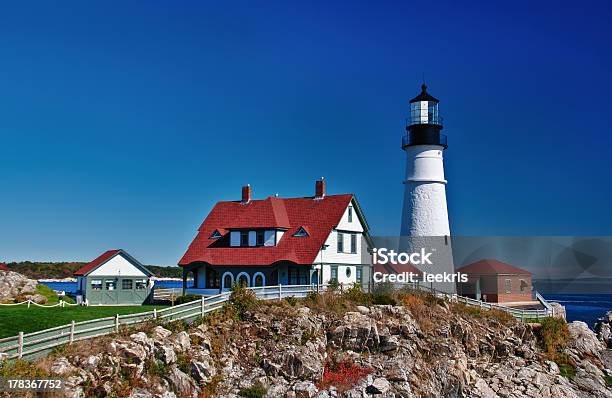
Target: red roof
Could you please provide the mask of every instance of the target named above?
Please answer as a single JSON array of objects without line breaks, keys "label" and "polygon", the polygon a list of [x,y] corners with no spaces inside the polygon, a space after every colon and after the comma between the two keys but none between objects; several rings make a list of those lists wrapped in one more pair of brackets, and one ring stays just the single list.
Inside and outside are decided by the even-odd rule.
[{"label": "red roof", "polygon": [[90,272],[116,255],[122,251],[121,249],[116,249],[112,250],[108,250],[95,259],[73,273],[76,276],[84,276]]},{"label": "red roof", "polygon": [[9,271],[9,270],[8,266],[4,263],[0,263],[0,270],[5,271]]},{"label": "red roof", "polygon": [[506,274],[511,274],[532,275],[532,273],[526,270],[492,259],[484,259],[477,262],[462,267],[456,270],[466,274],[483,275]]},{"label": "red roof", "polygon": [[[239,266],[252,265],[256,266],[273,264],[278,261],[289,261],[299,264],[312,264],[326,239],[339,222],[347,207],[353,198],[350,193],[340,195],[328,195],[323,198],[315,199],[311,197],[297,198],[282,198],[272,197],[262,200],[253,200],[246,204],[236,201],[223,201],[216,204],[199,228],[197,235],[178,264],[184,266],[194,262],[205,262],[212,265]],[[209,239],[215,229],[226,236],[229,229],[246,229],[249,228],[276,228],[287,229],[282,238],[276,246],[251,247],[218,247],[217,240]],[[308,231],[309,237],[294,237],[293,235],[302,226]]]}]

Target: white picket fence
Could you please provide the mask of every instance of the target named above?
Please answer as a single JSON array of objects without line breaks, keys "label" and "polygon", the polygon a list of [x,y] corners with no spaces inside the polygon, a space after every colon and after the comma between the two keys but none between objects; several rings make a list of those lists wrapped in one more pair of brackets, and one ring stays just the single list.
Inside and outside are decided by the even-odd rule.
[{"label": "white picket fence", "polygon": [[[183,320],[187,321],[202,317],[211,312],[220,309],[229,299],[231,292],[225,292],[212,296],[204,297],[199,300],[158,310],[124,315],[119,315],[91,320],[78,322],[73,321],[69,324],[30,333],[19,333],[19,335],[0,339],[0,360],[19,358],[35,358],[59,346],[83,340],[118,332],[121,327],[129,326],[151,321],[169,322]],[[520,319],[539,319],[555,314],[548,308],[541,310],[522,310],[484,302],[452,294],[445,293],[422,286],[416,289],[421,290],[459,302],[485,309],[495,308],[507,312]],[[249,289],[254,291],[258,299],[265,300],[276,300],[291,297],[306,297],[308,293],[326,290],[328,285],[280,285],[276,286],[253,287]]]}]

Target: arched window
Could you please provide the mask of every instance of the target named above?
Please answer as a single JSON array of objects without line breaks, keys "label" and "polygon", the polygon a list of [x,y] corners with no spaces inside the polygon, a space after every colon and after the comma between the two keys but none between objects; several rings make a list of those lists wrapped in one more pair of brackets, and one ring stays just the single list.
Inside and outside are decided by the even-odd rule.
[{"label": "arched window", "polygon": [[222,288],[225,289],[229,289],[233,286],[234,280],[233,274],[230,272],[225,272],[223,276],[223,284]]},{"label": "arched window", "polygon": [[250,279],[249,275],[245,272],[240,272],[242,273],[239,273],[236,279],[238,286],[243,287],[249,287],[250,285]]},{"label": "arched window", "polygon": [[265,284],[265,277],[262,272],[258,272],[254,274],[253,281],[253,286],[258,287],[264,286]]}]

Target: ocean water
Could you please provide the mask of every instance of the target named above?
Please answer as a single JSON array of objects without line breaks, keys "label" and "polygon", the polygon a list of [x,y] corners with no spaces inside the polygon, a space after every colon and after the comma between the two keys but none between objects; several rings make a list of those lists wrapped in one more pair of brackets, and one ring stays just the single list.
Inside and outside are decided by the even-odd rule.
[{"label": "ocean water", "polygon": [[[77,282],[39,282],[55,290],[61,290],[65,291],[67,295],[75,295],[77,288]],[[156,281],[155,284],[156,287],[165,288],[173,288],[182,289],[182,281],[172,281]]]},{"label": "ocean water", "polygon": [[[576,320],[585,321],[592,329],[598,317],[602,316],[608,311],[612,311],[612,294],[545,294],[544,296],[547,300],[558,302],[566,307],[567,319],[569,322]],[[55,290],[64,290],[69,295],[74,295],[77,287],[76,282],[42,282],[46,285]],[[156,281],[155,286],[163,288],[182,288],[182,281]]]},{"label": "ocean water", "polygon": [[608,311],[612,311],[612,294],[571,294],[565,293],[563,294],[543,294],[544,298],[549,301],[554,301],[559,303],[565,307],[568,321],[583,321],[592,329],[598,317],[602,317]]}]

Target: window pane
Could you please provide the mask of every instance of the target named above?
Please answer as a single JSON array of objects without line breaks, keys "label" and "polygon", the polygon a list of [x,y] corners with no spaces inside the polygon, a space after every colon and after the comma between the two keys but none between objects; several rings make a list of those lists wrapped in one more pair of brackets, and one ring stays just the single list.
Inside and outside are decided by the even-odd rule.
[{"label": "window pane", "polygon": [[135,286],[136,290],[146,290],[147,286],[147,282],[146,279],[139,279],[135,281]]},{"label": "window pane", "polygon": [[116,284],[114,280],[105,280],[105,288],[110,291],[115,290],[116,286]]},{"label": "window pane", "polygon": [[357,253],[357,238],[356,234],[351,234],[351,253]]},{"label": "window pane", "polygon": [[240,245],[243,246],[248,246],[248,231],[241,231],[240,236],[241,240],[240,241]]},{"label": "window pane", "polygon": [[91,282],[91,286],[92,290],[102,290],[102,280],[92,280]]},{"label": "window pane", "polygon": [[264,243],[264,231],[262,230],[258,230],[256,233],[256,245],[258,246],[262,246]]},{"label": "window pane", "polygon": [[122,282],[122,289],[125,290],[132,290],[133,284],[133,280],[131,279],[123,279]]},{"label": "window pane", "polygon": [[344,252],[344,247],[343,243],[344,239],[344,234],[339,232],[338,232],[337,236],[338,238],[337,246],[337,250],[339,253]]},{"label": "window pane", "polygon": [[353,209],[354,208],[350,207],[348,209],[348,221],[349,223],[352,222]]}]

